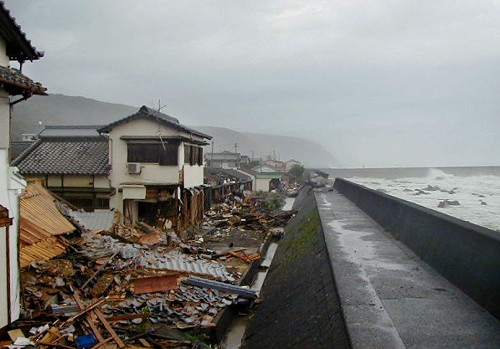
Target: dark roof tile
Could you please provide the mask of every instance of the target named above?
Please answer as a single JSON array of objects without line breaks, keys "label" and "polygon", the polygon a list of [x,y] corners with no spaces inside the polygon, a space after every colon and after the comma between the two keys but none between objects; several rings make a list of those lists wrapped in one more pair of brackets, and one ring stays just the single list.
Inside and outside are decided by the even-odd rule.
[{"label": "dark roof tile", "polygon": [[41,83],[35,82],[31,79],[23,74],[17,69],[0,66],[0,83],[2,83],[9,94],[13,95],[24,94],[22,95],[28,94],[47,95],[46,90],[48,88],[43,87]]},{"label": "dark roof tile", "polygon": [[21,174],[30,175],[63,174],[70,175],[107,175],[109,171],[109,166],[108,161],[109,155],[108,144],[105,139],[97,140],[95,138],[86,140],[79,139],[75,140],[41,139],[35,143],[15,160],[13,164],[18,167]]}]

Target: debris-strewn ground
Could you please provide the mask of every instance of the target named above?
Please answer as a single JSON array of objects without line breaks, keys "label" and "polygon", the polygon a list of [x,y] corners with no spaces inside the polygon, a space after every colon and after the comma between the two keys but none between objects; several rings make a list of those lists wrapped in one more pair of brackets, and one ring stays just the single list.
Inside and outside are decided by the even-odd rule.
[{"label": "debris-strewn ground", "polygon": [[[191,227],[188,232],[179,235],[172,231],[162,231],[143,223],[132,226],[115,223],[110,231],[87,231],[75,220],[78,231],[64,238],[67,252],[54,258],[30,263],[22,272],[22,285],[24,318],[13,325],[14,331],[3,343],[18,347],[30,345],[65,349],[74,348],[126,347],[183,348],[203,347],[211,343],[210,335],[222,311],[229,306],[246,306],[253,303],[257,295],[243,286],[239,286],[239,281],[251,263],[260,259],[260,250],[265,239],[272,235],[282,235],[284,226],[295,212],[276,210],[281,199],[277,194],[249,197],[237,193],[206,213],[205,221],[198,227]],[[181,241],[179,236],[189,236],[191,240]]]}]

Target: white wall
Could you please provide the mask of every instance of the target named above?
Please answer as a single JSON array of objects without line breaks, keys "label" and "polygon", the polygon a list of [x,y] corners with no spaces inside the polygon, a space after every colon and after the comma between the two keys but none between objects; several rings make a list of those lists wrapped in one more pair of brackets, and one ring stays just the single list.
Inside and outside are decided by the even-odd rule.
[{"label": "white wall", "polygon": [[265,178],[256,178],[255,181],[255,191],[260,191],[269,192],[269,186],[271,179]]},{"label": "white wall", "polygon": [[[8,166],[9,157],[8,153],[8,149],[0,149],[0,204],[9,210],[10,217],[14,218],[13,225],[9,227],[10,279],[11,283],[8,286],[6,270],[0,274],[0,288],[2,288],[0,295],[7,294],[7,287],[10,287],[10,291],[11,297],[10,301],[11,311],[11,321],[18,320],[20,312],[20,286],[18,262],[18,254],[19,196],[22,189],[26,186],[26,182],[22,179],[13,174],[16,169]],[[5,237],[5,233],[0,236],[0,243],[1,263],[5,266],[7,258],[6,251],[7,249]],[[0,308],[7,304],[3,296],[4,302]],[[0,328],[6,325],[6,323],[0,323]],[[2,321],[6,319],[2,316]]]},{"label": "white wall", "polygon": [[10,144],[10,110],[8,94],[4,90],[0,89],[0,149],[8,149]]},{"label": "white wall", "polygon": [[5,238],[7,229],[4,227],[0,227],[0,273],[2,285],[0,285],[0,328],[4,327],[9,323],[8,318],[8,308],[7,289],[6,285],[7,265],[6,243]]},{"label": "white wall", "polygon": [[120,187],[120,183],[130,183],[134,182],[141,183],[179,183],[179,173],[182,164],[180,160],[178,166],[159,166],[159,164],[153,164],[145,163],[141,164],[141,174],[128,174],[127,167],[127,142],[119,138],[123,136],[158,136],[160,132],[162,136],[175,136],[179,134],[171,129],[166,129],[163,125],[158,128],[158,124],[149,120],[134,120],[127,123],[114,127],[110,134],[110,151],[111,171],[110,175],[111,185],[116,188]]},{"label": "white wall", "polygon": [[[110,157],[111,169],[110,180],[113,187],[118,188],[121,183],[137,183],[168,184],[179,183],[179,175],[182,168],[184,167],[184,171],[185,187],[197,186],[203,184],[203,166],[195,165],[186,165],[184,166],[184,149],[182,142],[178,149],[178,166],[160,166],[159,164],[141,163],[141,174],[128,174],[127,167],[127,141],[120,139],[123,136],[150,136],[155,137],[160,134],[165,137],[172,136],[189,136],[188,134],[174,130],[158,124],[151,120],[132,120],[125,124],[117,126],[110,132]],[[198,136],[193,138],[201,140]]]}]

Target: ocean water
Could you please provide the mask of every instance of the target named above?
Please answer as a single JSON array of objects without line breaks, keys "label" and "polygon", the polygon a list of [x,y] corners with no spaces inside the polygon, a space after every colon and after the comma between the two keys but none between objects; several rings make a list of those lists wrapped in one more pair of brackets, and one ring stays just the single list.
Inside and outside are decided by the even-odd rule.
[{"label": "ocean water", "polygon": [[379,190],[394,196],[478,225],[500,232],[500,176],[494,175],[482,175],[460,176],[437,169],[428,169],[427,176],[396,178],[344,177],[347,179],[372,189]]}]

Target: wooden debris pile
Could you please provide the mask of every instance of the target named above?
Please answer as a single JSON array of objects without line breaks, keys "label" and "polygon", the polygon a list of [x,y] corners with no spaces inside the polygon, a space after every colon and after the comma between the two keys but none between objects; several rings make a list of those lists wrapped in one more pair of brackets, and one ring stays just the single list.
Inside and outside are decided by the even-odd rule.
[{"label": "wooden debris pile", "polygon": [[[185,348],[204,347],[199,339],[211,334],[223,309],[229,306],[248,306],[258,297],[249,290],[236,284],[250,263],[261,259],[259,251],[262,242],[274,231],[282,228],[295,212],[269,211],[249,200],[243,199],[223,203],[209,212],[205,221],[192,240],[181,241],[174,231],[163,231],[143,223],[132,226],[115,223],[110,231],[89,232],[82,228],[68,240],[67,252],[55,258],[31,263],[22,270],[22,280],[24,319],[16,324],[18,332],[12,334],[10,344],[17,342],[17,348],[33,345],[43,348],[77,349],[98,348]],[[217,233],[231,236],[231,243],[223,248],[212,248],[208,243]],[[259,237],[251,245],[241,248],[241,241],[251,235]]]}]

